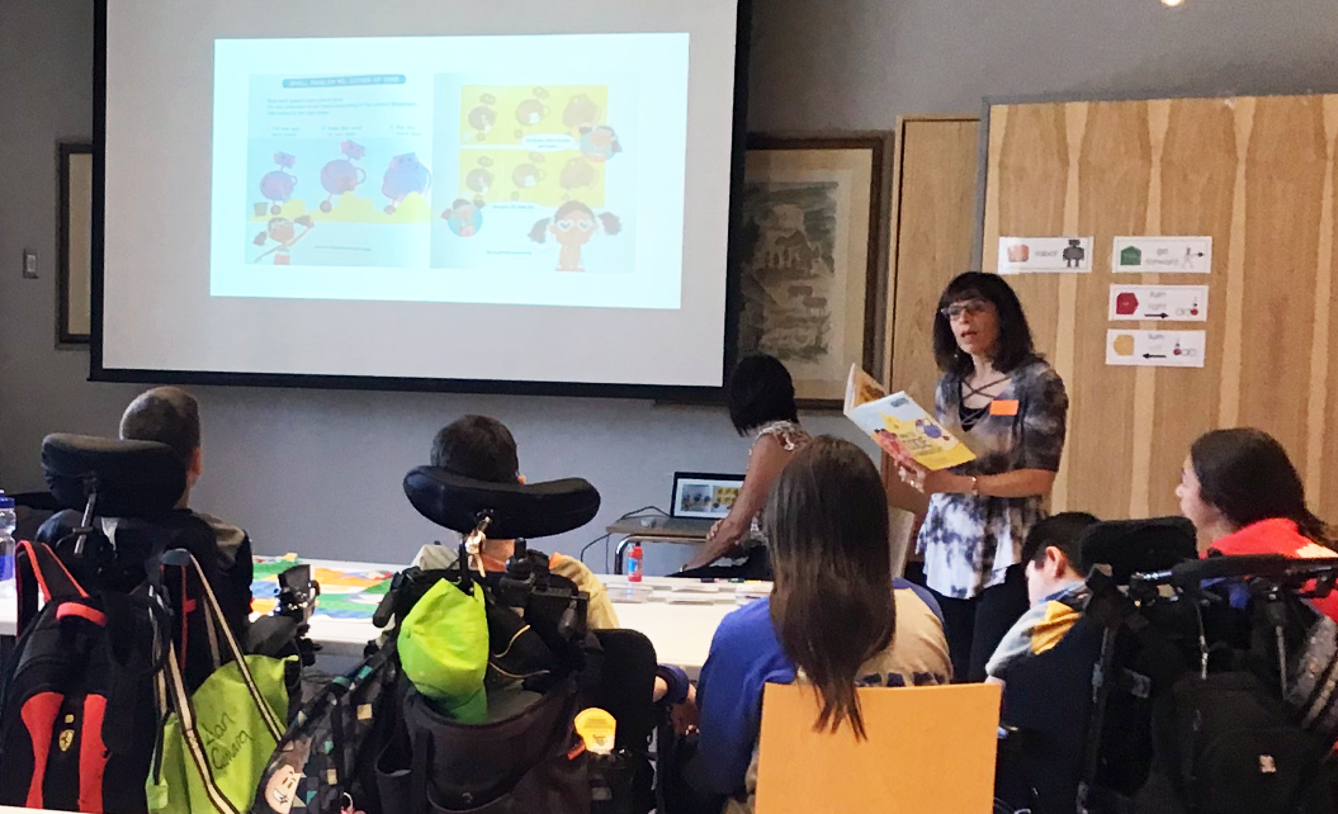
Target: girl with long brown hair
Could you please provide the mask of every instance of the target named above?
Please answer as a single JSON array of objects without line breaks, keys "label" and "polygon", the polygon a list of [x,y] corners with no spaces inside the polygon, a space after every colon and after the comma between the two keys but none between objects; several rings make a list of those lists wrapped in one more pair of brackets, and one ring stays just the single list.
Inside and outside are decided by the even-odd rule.
[{"label": "girl with long brown hair", "polygon": [[834,731],[846,725],[861,739],[866,729],[855,688],[862,686],[904,686],[943,683],[951,679],[951,667],[938,606],[928,591],[893,577],[886,496],[877,471],[868,455],[852,443],[823,435],[798,452],[773,483],[763,520],[776,572],[772,595],[729,614],[717,629],[697,690],[701,745],[687,776],[701,791],[727,796],[725,811],[750,812],[756,789],[755,752],[765,683],[811,683],[815,691],[814,728]]}]

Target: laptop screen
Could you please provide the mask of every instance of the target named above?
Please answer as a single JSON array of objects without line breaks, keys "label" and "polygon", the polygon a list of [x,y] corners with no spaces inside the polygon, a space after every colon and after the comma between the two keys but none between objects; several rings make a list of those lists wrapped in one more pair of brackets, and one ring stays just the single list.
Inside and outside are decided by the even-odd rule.
[{"label": "laptop screen", "polygon": [[728,515],[743,483],[743,476],[732,474],[679,472],[675,474],[670,514],[675,517],[694,518],[722,518]]}]

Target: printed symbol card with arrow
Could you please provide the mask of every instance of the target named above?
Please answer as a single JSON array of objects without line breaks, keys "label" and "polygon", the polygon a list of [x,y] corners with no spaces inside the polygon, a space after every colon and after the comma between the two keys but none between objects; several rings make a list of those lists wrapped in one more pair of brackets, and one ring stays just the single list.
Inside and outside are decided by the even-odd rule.
[{"label": "printed symbol card with arrow", "polygon": [[1184,237],[1114,237],[1112,261],[1112,271],[1117,272],[1146,273],[1188,273],[1207,274],[1211,272],[1212,260],[1212,236]]},{"label": "printed symbol card with arrow", "polygon": [[1203,368],[1205,363],[1206,330],[1178,331],[1152,331],[1111,329],[1107,331],[1106,350],[1106,364],[1112,366],[1184,367]]},{"label": "printed symbol card with arrow", "polygon": [[1207,320],[1208,286],[1189,285],[1142,286],[1138,285],[1110,285],[1109,320],[1114,321],[1203,322]]}]

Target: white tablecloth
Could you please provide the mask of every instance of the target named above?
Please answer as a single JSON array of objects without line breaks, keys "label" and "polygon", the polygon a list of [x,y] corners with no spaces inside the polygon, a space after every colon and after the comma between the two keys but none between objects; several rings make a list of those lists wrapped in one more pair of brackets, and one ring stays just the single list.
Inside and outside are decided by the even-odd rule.
[{"label": "white tablecloth", "polygon": [[[660,663],[679,665],[695,678],[706,658],[712,637],[721,620],[748,598],[739,596],[741,586],[731,583],[709,585],[660,577],[646,577],[640,591],[629,591],[626,576],[609,575],[599,577],[607,586],[622,627],[642,632],[652,641]],[[359,656],[367,642],[379,634],[369,620],[344,620],[318,616],[312,618],[310,637],[322,646],[322,653],[338,656]],[[396,570],[402,566],[310,559],[312,565],[341,570]],[[0,635],[15,635],[17,608],[12,597],[0,601]],[[764,592],[770,587],[763,583],[750,583],[745,588],[749,594]],[[628,601],[634,592],[641,601]]]}]

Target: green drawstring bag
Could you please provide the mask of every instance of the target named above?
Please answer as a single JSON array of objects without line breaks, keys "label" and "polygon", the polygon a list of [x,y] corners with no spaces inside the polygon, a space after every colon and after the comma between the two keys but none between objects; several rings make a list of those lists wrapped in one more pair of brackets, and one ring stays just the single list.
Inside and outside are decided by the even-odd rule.
[{"label": "green drawstring bag", "polygon": [[244,656],[224,620],[217,601],[196,560],[190,559],[203,587],[204,610],[212,625],[221,632],[234,660],[217,668],[193,694],[188,694],[174,648],[170,648],[167,665],[157,678],[160,703],[171,710],[164,722],[160,748],[147,784],[148,808],[154,814],[239,814],[250,810],[258,783],[281,736],[288,711],[288,695],[284,680],[287,661],[263,656]]},{"label": "green drawstring bag", "polygon": [[434,584],[414,606],[406,617],[398,635],[397,647],[403,672],[419,693],[430,700],[442,711],[465,723],[480,723],[487,719],[487,703],[484,681],[488,663],[489,641],[485,607],[482,592],[476,585],[468,594],[447,579]]}]

